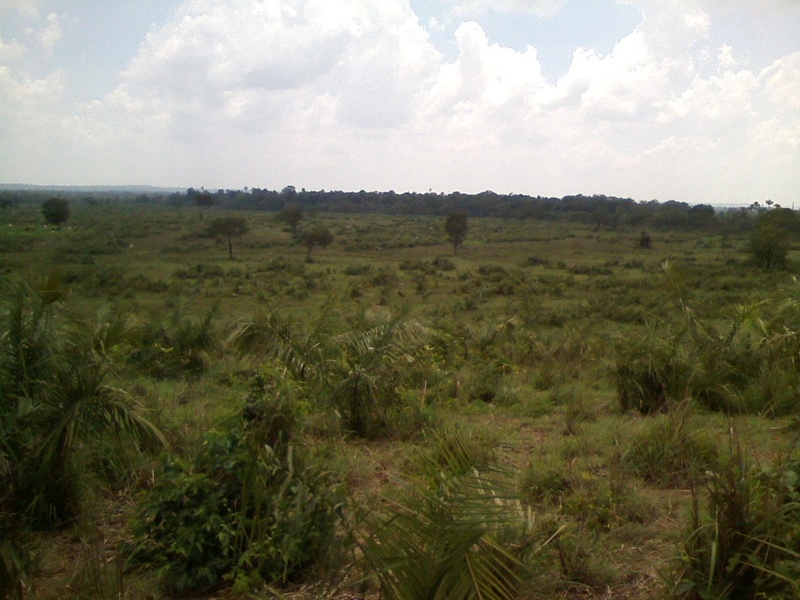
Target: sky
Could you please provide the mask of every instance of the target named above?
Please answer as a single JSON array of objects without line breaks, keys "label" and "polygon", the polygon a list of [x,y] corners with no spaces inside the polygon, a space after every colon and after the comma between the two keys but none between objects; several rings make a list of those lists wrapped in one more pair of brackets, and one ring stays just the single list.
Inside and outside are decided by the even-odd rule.
[{"label": "sky", "polygon": [[546,196],[586,194],[731,205],[770,201],[800,208],[800,0],[113,0],[0,0],[0,183],[67,185],[146,185],[224,189],[297,187],[313,190],[519,193]]}]

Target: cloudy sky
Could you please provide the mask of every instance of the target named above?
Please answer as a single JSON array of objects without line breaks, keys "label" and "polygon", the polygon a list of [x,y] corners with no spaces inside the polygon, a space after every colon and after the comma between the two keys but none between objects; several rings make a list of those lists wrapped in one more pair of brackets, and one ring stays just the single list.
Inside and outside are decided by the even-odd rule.
[{"label": "cloudy sky", "polygon": [[287,185],[316,189],[521,193],[554,196],[576,193],[728,204],[771,200],[800,207],[800,0],[0,0],[0,183],[65,184],[145,184],[184,187],[279,189]]}]

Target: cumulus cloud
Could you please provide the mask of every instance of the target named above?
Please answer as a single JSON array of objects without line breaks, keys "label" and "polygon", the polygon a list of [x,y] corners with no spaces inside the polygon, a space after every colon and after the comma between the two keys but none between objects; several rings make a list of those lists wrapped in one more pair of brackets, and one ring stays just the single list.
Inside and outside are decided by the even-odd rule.
[{"label": "cumulus cloud", "polygon": [[[360,1],[346,0],[187,0],[171,21],[150,30],[111,95],[77,107],[58,106],[60,80],[31,77],[0,69],[0,94],[15,101],[0,106],[7,128],[24,126],[33,140],[34,110],[26,112],[26,102],[48,116],[37,137],[61,143],[41,156],[63,156],[73,143],[76,163],[104,165],[103,175],[110,180],[166,182],[181,178],[189,185],[281,187],[290,184],[311,188],[522,191],[558,195],[579,191],[709,202],[719,186],[733,187],[740,196],[755,188],[753,170],[787,190],[799,187],[797,168],[800,130],[800,51],[781,57],[762,69],[747,68],[735,43],[712,41],[713,20],[697,0],[617,0],[637,8],[642,20],[606,52],[590,47],[575,48],[568,71],[556,81],[544,77],[535,45],[515,50],[489,38],[479,19],[462,21],[454,30],[452,58],[436,49],[428,36],[436,23],[421,24],[405,0]],[[559,2],[512,2],[491,3],[493,10],[552,10]],[[488,2],[453,2],[453,9],[486,10]],[[10,42],[0,45],[0,52],[17,53]]]},{"label": "cumulus cloud", "polygon": [[[221,1],[191,0],[174,21],[150,33],[105,105],[121,115],[135,115],[136,123],[151,133],[161,131],[190,152],[197,164],[232,163],[229,154],[238,156],[239,165],[226,167],[229,178],[240,177],[259,161],[286,178],[279,182],[322,187],[424,189],[431,187],[508,191],[538,187],[544,193],[568,193],[564,180],[604,182],[602,192],[626,194],[628,184],[655,196],[689,194],[692,186],[666,173],[717,153],[720,173],[732,168],[747,171],[742,153],[728,155],[743,143],[786,145],[797,139],[797,118],[787,107],[797,102],[798,57],[787,57],[760,73],[737,68],[732,45],[717,48],[713,72],[705,75],[702,67],[713,53],[709,47],[710,18],[697,4],[675,0],[622,0],[642,12],[641,23],[605,55],[592,48],[576,48],[569,71],[556,82],[544,78],[535,46],[520,51],[492,42],[478,22],[466,21],[455,29],[456,58],[449,62],[432,46],[424,26],[403,2],[360,3],[316,0],[271,3],[239,2],[233,10]],[[675,181],[671,191],[655,189],[666,179]],[[506,7],[532,9],[535,3],[507,3]],[[689,178],[699,188],[711,184]],[[216,147],[216,155],[200,149]],[[772,121],[761,115],[781,115]],[[575,163],[580,169],[565,173]]]},{"label": "cumulus cloud", "polygon": [[4,14],[19,14],[31,17],[38,15],[38,0],[0,0],[0,17]]},{"label": "cumulus cloud", "polygon": [[491,10],[506,13],[523,12],[532,13],[542,17],[550,17],[556,13],[566,0],[445,0],[452,5],[453,14],[458,15],[477,16]]},{"label": "cumulus cloud", "polygon": [[437,53],[427,40],[427,35],[408,6],[400,2],[363,3],[314,1],[281,3],[241,2],[232,10],[226,3],[196,0],[187,3],[180,19],[148,35],[139,53],[123,75],[123,83],[114,96],[128,99],[130,106],[159,105],[170,111],[189,112],[215,119],[243,119],[249,124],[289,118],[286,111],[306,117],[333,112],[340,118],[352,124],[368,127],[398,124],[404,120],[436,62]]},{"label": "cumulus cloud", "polygon": [[24,55],[24,47],[15,40],[12,39],[10,42],[4,42],[2,38],[0,38],[0,61],[6,62],[18,60]]},{"label": "cumulus cloud", "polygon": [[47,26],[45,27],[37,33],[37,38],[45,50],[50,52],[62,36],[62,32],[58,17],[58,15],[54,13],[50,13],[47,18]]}]

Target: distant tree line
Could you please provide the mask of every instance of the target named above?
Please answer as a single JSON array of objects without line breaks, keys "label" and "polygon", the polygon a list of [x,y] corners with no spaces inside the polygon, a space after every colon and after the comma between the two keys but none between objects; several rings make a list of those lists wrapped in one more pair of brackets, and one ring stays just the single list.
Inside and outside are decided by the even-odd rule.
[{"label": "distant tree line", "polygon": [[173,206],[194,205],[199,194],[210,193],[216,207],[233,209],[276,212],[285,218],[305,212],[360,213],[441,216],[463,214],[469,217],[487,217],[583,223],[593,225],[599,229],[615,229],[620,227],[693,230],[712,230],[725,226],[741,230],[752,229],[753,218],[762,207],[757,203],[747,208],[719,211],[709,204],[692,205],[674,200],[663,202],[656,200],[645,201],[602,195],[569,195],[561,198],[512,194],[500,194],[490,191],[473,194],[457,192],[437,193],[358,191],[310,191],[289,186],[279,191],[256,188],[240,190],[219,190],[213,193],[189,189],[186,194],[176,193],[162,200]]},{"label": "distant tree line", "polygon": [[[73,200],[82,200],[89,204],[127,202],[146,204],[160,204],[175,207],[193,207],[275,212],[295,232],[303,213],[314,212],[444,216],[463,213],[469,217],[490,217],[510,219],[529,219],[590,224],[600,229],[615,229],[621,227],[684,230],[714,230],[720,228],[740,231],[753,229],[757,214],[781,208],[768,200],[764,206],[756,202],[746,208],[719,210],[708,204],[693,205],[673,200],[662,202],[655,200],[644,201],[603,195],[568,195],[561,198],[512,194],[499,194],[489,190],[475,194],[457,192],[445,193],[342,191],[310,191],[289,186],[279,190],[254,188],[239,190],[211,190],[190,188],[185,192],[145,194],[141,193],[115,194],[64,192],[63,196]],[[0,190],[0,206],[11,207],[19,203],[37,199],[41,203],[41,193],[27,190]],[[50,191],[47,196],[58,195]]]}]

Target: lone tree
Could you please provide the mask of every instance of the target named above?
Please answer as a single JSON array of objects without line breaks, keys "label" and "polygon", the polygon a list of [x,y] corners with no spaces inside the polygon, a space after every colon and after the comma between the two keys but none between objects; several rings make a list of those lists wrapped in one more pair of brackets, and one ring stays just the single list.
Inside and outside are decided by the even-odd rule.
[{"label": "lone tree", "polygon": [[289,227],[293,235],[297,233],[297,228],[304,216],[303,209],[296,205],[287,205],[278,212],[275,218],[277,221],[285,224]]},{"label": "lone tree", "polygon": [[70,209],[68,201],[60,198],[51,198],[43,202],[41,211],[47,223],[58,227],[69,219]]},{"label": "lone tree", "polygon": [[210,223],[206,231],[209,236],[227,240],[230,260],[233,256],[232,242],[234,238],[239,238],[244,235],[250,230],[246,220],[240,217],[225,217],[216,219]]},{"label": "lone tree", "polygon": [[[749,250],[757,264],[767,270],[778,268],[784,268],[792,240],[800,231],[800,220],[794,210],[779,207],[765,210],[756,217],[755,226],[750,236],[749,245]],[[773,204],[768,200],[768,205]]]},{"label": "lone tree", "polygon": [[466,238],[468,230],[468,223],[466,213],[452,213],[447,215],[444,227],[450,241],[453,245],[454,249],[454,254],[457,255],[458,249],[463,243]]},{"label": "lone tree", "polygon": [[785,267],[789,248],[789,240],[790,234],[783,228],[769,224],[755,227],[751,233],[749,241],[749,249],[756,263],[766,270]]},{"label": "lone tree", "polygon": [[328,228],[321,224],[317,224],[310,228],[304,230],[299,233],[298,238],[299,243],[303,245],[307,250],[307,261],[311,262],[311,254],[314,246],[318,245],[325,248],[333,242],[333,236]]}]

